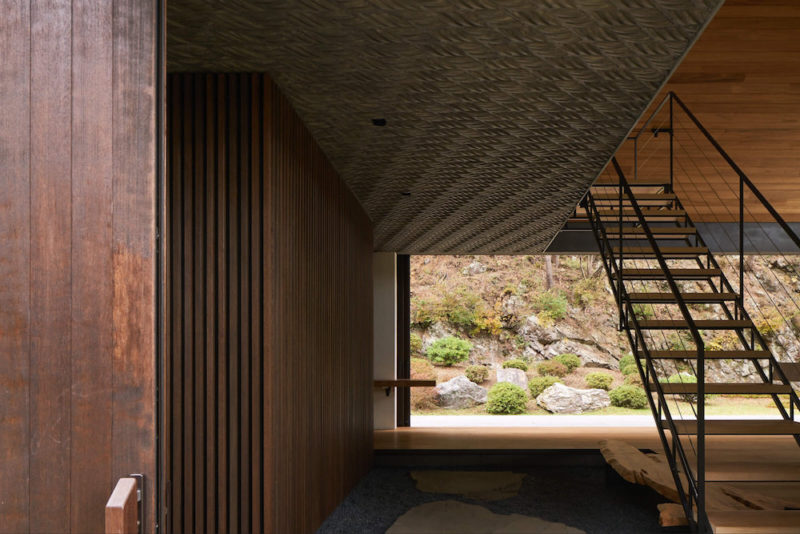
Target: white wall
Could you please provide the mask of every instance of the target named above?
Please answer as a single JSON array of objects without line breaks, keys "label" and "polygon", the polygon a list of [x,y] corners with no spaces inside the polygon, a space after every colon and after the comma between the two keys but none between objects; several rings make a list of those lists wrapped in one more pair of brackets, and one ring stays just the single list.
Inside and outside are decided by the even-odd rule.
[{"label": "white wall", "polygon": [[[397,286],[396,279],[396,253],[379,252],[373,254],[373,298],[374,346],[373,352],[374,364],[374,378],[379,381],[397,378],[396,363]],[[396,428],[396,389],[392,388],[388,397],[383,389],[374,389],[374,429],[379,430]]]}]

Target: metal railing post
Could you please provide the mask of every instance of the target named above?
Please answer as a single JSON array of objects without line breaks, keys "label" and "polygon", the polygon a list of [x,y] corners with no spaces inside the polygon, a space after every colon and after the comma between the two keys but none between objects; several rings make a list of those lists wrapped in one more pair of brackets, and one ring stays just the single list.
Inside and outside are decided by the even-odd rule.
[{"label": "metal railing post", "polygon": [[740,308],[737,312],[737,315],[741,315],[741,310],[744,310],[744,271],[745,267],[744,262],[744,197],[744,181],[742,175],[739,175],[739,193],[740,197],[739,202],[739,304]]},{"label": "metal railing post", "polygon": [[673,101],[671,93],[669,96],[669,165],[670,193],[674,193],[674,169],[673,167],[674,157],[673,138],[674,134],[673,113]]},{"label": "metal railing post", "polygon": [[619,196],[619,216],[618,220],[619,230],[618,240],[619,260],[617,281],[618,289],[617,294],[619,321],[619,331],[623,331],[625,324],[623,309],[622,287],[623,281],[622,273],[623,265],[623,208],[623,185],[621,179],[618,186]]}]

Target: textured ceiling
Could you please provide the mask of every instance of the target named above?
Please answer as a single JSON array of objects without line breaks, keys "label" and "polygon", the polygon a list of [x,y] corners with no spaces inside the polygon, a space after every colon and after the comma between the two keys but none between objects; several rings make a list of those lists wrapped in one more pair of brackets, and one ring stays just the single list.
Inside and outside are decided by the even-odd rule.
[{"label": "textured ceiling", "polygon": [[[537,253],[544,250],[601,168],[722,0],[273,0],[245,1],[169,0],[168,5],[167,51],[169,71],[268,71],[284,91],[329,158],[373,220],[376,249],[410,253],[485,254]],[[386,118],[386,127],[372,126],[372,118]]]}]

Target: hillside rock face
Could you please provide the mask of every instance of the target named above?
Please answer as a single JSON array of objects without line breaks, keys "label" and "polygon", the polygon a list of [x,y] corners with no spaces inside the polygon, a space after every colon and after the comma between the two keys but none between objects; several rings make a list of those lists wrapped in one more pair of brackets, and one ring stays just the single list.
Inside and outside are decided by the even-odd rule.
[{"label": "hillside rock face", "polygon": [[[412,259],[412,330],[421,338],[422,346],[416,355],[423,356],[433,341],[450,335],[468,340],[473,346],[467,363],[487,365],[497,372],[507,359],[520,358],[535,364],[565,353],[578,354],[584,367],[617,370],[619,358],[631,352],[626,335],[618,331],[617,307],[596,257],[561,256],[559,261],[553,261],[554,285],[548,290],[543,256],[417,256]],[[800,362],[800,263],[796,257],[745,257],[748,310],[780,362]],[[707,380],[716,382],[759,381],[751,362],[718,360],[708,363]],[[691,343],[674,333],[665,333],[651,349],[677,350]],[[711,332],[708,340],[725,350],[738,348],[737,338]],[[730,281],[739,278],[731,269],[738,265],[738,258],[726,259],[722,255],[719,259]],[[695,305],[699,318],[714,318],[716,307]],[[688,284],[685,290],[704,291],[703,286]],[[664,292],[666,288],[651,284],[646,290]],[[665,319],[664,311],[651,311],[656,319]],[[692,361],[683,361],[680,366],[690,366]],[[677,367],[664,372],[678,372]]]},{"label": "hillside rock face", "polygon": [[483,404],[487,402],[488,390],[472,382],[466,376],[461,375],[441,384],[436,387],[436,391],[439,397],[439,405],[446,408],[468,408],[479,404]]},{"label": "hillside rock face", "polygon": [[608,394],[605,390],[599,389],[578,389],[569,387],[557,382],[543,391],[536,399],[538,404],[545,409],[551,412],[559,414],[579,414],[587,411],[591,411],[604,408],[610,406],[610,399]]}]

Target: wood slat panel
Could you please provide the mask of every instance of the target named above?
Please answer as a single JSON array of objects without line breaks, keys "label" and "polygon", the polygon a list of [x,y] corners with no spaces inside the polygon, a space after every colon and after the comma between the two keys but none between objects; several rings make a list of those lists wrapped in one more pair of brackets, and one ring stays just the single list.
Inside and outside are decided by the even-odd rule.
[{"label": "wood slat panel", "polygon": [[[41,2],[11,2],[3,4],[0,26],[0,163],[3,190],[0,229],[4,246],[0,252],[0,418],[1,424],[0,532],[103,532],[103,505],[119,475],[138,472],[155,482],[156,255],[155,251],[156,117],[156,0],[107,2],[49,0]],[[147,530],[154,528],[155,492],[149,491]]]},{"label": "wood slat panel", "polygon": [[[156,302],[155,287],[156,259],[156,141],[156,95],[156,35],[157,0],[122,0],[113,3],[113,83],[112,87],[113,111],[112,144],[114,184],[112,201],[113,343],[112,477],[116,479],[132,473],[145,472],[153,482],[156,477],[156,336]],[[145,524],[153,529],[155,524],[155,491],[147,491]]]},{"label": "wood slat panel", "polygon": [[103,502],[107,498],[112,476],[111,444],[112,422],[111,410],[112,392],[108,386],[112,381],[112,308],[113,304],[112,255],[112,219],[113,159],[111,134],[113,106],[111,89],[113,81],[112,49],[108,46],[112,37],[112,4],[89,0],[75,0],[73,4],[72,80],[72,252],[72,303],[71,474],[72,503],[70,511],[71,532],[93,532],[97,525],[103,524],[103,511],[99,506],[87,504]]},{"label": "wood slat panel", "polygon": [[71,3],[67,0],[33,3],[31,7],[31,245],[30,268],[31,275],[30,434],[30,529],[34,532],[63,533],[70,529],[70,477],[64,468],[70,464],[70,405],[69,401],[71,358],[71,182],[69,172],[71,153],[71,110],[69,104],[71,96]]},{"label": "wood slat panel", "polygon": [[172,340],[167,357],[169,404],[166,408],[167,469],[172,507],[168,523],[170,532],[313,532],[369,467],[371,451],[371,330],[364,329],[371,322],[371,225],[365,214],[324,157],[287,102],[265,75],[181,75],[169,76],[169,173],[167,199],[169,218],[168,306]]},{"label": "wood slat panel", "polygon": [[4,6],[0,18],[0,51],[15,51],[4,55],[0,65],[0,148],[0,162],[3,170],[0,174],[0,186],[3,192],[0,202],[0,241],[4,244],[0,254],[0,418],[0,464],[2,468],[0,479],[0,534],[15,534],[29,531],[29,455],[30,327],[30,155],[30,6],[28,2],[14,2]]}]

